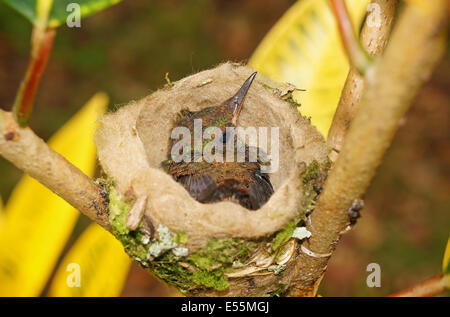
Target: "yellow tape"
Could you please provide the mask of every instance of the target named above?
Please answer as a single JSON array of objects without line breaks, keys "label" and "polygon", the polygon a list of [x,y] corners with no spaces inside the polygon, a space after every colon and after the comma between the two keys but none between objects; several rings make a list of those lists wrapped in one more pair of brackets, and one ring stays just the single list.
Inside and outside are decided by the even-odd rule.
[{"label": "yellow tape", "polygon": [[[335,19],[329,5],[329,0],[302,0],[293,5],[269,32],[258,47],[251,58],[249,64],[264,75],[276,81],[292,83],[299,88],[306,89],[305,93],[298,91],[294,93],[294,97],[301,105],[300,110],[303,116],[311,117],[312,122],[325,137],[328,133],[349,69],[349,65],[340,40]],[[360,26],[365,14],[369,0],[347,0],[347,6],[355,27]]]},{"label": "yellow tape", "polygon": [[[72,231],[79,214],[77,210],[39,183],[26,174],[15,188],[5,208],[5,217],[3,225],[0,231],[0,296],[38,296],[42,291],[66,242]],[[94,96],[83,108],[50,139],[49,145],[88,175],[93,175],[95,165],[96,153],[93,141],[93,135],[99,114],[105,111],[109,98],[102,92]]]},{"label": "yellow tape", "polygon": [[48,296],[119,296],[126,278],[130,266],[131,260],[125,252],[121,243],[105,230],[96,224],[91,224],[82,234],[65,257],[60,265],[52,282]]}]

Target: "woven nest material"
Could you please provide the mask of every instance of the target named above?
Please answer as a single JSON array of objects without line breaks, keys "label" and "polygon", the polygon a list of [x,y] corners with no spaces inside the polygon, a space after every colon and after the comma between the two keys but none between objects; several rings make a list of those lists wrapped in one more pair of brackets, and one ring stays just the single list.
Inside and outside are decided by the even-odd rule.
[{"label": "woven nest material", "polygon": [[301,175],[305,170],[305,166],[316,160],[320,163],[325,163],[327,159],[327,149],[323,136],[298,111],[292,104],[281,97],[290,87],[272,82],[258,74],[247,95],[239,120],[239,125],[243,127],[279,127],[279,170],[269,175],[275,191],[266,204],[257,210],[249,210],[233,202],[223,202],[207,204],[201,203],[192,198],[186,190],[161,168],[161,162],[167,158],[168,145],[174,119],[181,108],[196,111],[205,107],[217,105],[233,95],[254,70],[248,67],[232,63],[224,63],[213,69],[203,71],[183,79],[140,100],[126,105],[114,113],[107,114],[102,118],[95,137],[100,162],[106,174],[115,180],[116,188],[120,193],[131,193],[136,198],[147,196],[145,215],[156,229],[160,223],[174,232],[184,231],[189,238],[187,246],[190,250],[201,248],[212,238],[232,238],[257,239],[271,234],[281,229],[292,219],[298,216],[302,197],[302,182]]}]

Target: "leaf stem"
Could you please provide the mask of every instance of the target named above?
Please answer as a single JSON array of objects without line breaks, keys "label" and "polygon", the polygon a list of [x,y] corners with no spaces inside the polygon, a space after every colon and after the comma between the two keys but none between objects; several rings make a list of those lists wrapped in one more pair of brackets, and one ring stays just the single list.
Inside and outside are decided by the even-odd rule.
[{"label": "leaf stem", "polygon": [[335,15],[341,37],[342,42],[347,53],[347,55],[352,66],[356,68],[360,74],[364,74],[368,67],[372,64],[373,60],[362,46],[358,39],[353,27],[346,5],[344,0],[330,0],[334,14]]},{"label": "leaf stem", "polygon": [[400,292],[391,295],[388,297],[430,297],[438,295],[443,293],[448,290],[445,281],[445,277],[441,274],[418,284]]},{"label": "leaf stem", "polygon": [[13,108],[14,119],[23,127],[27,125],[33,108],[35,94],[39,84],[41,76],[45,68],[52,49],[54,40],[56,33],[56,29],[42,29],[34,25],[33,29],[31,45],[31,56],[25,76],[19,87],[15,100]]},{"label": "leaf stem", "polygon": [[36,5],[36,9],[37,23],[38,27],[43,30],[47,29],[48,25],[48,21],[53,4],[53,0],[38,0]]}]

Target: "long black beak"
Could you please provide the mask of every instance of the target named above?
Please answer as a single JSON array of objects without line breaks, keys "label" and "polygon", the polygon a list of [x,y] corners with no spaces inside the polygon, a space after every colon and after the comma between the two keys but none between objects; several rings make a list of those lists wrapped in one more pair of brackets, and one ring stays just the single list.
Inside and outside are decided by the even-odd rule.
[{"label": "long black beak", "polygon": [[254,72],[244,83],[235,95],[226,101],[225,103],[231,107],[233,118],[232,117],[232,122],[235,126],[236,125],[237,121],[237,119],[243,106],[243,102],[248,91],[257,73],[258,72]]}]

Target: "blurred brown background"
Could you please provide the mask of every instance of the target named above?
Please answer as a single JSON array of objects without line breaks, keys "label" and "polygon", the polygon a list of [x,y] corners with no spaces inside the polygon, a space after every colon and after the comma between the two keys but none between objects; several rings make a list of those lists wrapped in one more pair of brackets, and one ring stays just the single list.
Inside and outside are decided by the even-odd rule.
[{"label": "blurred brown background", "polygon": [[[132,0],[125,0],[116,6],[83,20],[81,28],[60,27],[50,61],[37,94],[31,127],[46,140],[96,92],[102,90],[109,94],[114,107],[145,96],[165,83],[164,76],[167,71],[172,80],[176,80],[194,72],[208,68],[226,60],[244,61],[248,59],[265,34],[295,1],[291,0]],[[330,263],[319,293],[325,296],[383,296],[405,288],[439,273],[443,254],[450,230],[450,53],[446,57],[428,84],[422,89],[411,110],[406,117],[366,197],[366,208],[354,229],[344,237]],[[19,83],[25,71],[28,59],[31,27],[28,22],[0,1],[0,108],[10,109]],[[133,263],[122,296],[167,296],[171,291]],[[0,157],[0,194],[5,202],[22,174],[11,164]],[[366,266],[373,261],[380,264],[382,272],[381,288],[367,288],[366,283]],[[68,247],[89,221],[82,216]]]}]

